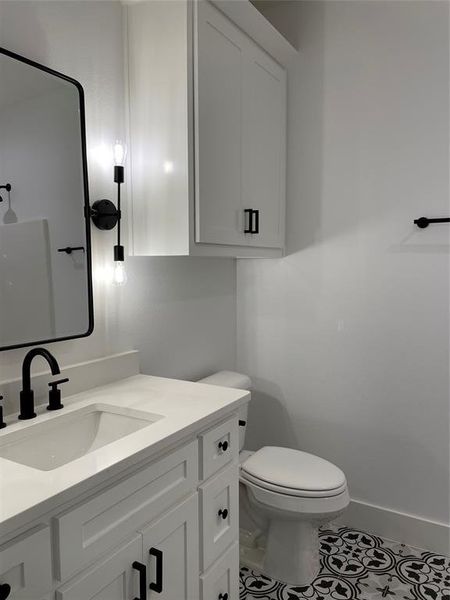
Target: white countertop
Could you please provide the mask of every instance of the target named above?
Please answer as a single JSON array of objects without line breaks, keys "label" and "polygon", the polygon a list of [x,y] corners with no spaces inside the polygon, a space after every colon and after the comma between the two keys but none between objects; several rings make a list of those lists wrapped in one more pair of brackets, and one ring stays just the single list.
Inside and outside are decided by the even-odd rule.
[{"label": "white countertop", "polygon": [[46,513],[56,506],[121,472],[138,462],[148,458],[225,416],[250,399],[250,395],[247,391],[143,375],[136,375],[126,379],[90,390],[64,399],[65,409],[50,413],[41,407],[37,418],[29,421],[19,421],[9,419],[10,424],[0,432],[0,446],[7,442],[7,436],[16,431],[24,432],[38,422],[49,421],[91,404],[98,403],[156,414],[164,417],[150,426],[109,444],[51,471],[41,471],[0,457],[0,536]]}]

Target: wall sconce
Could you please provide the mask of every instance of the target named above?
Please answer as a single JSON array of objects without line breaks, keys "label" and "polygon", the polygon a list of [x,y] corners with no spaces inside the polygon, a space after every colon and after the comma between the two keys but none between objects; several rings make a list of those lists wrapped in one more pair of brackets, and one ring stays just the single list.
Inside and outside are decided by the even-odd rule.
[{"label": "wall sconce", "polygon": [[114,261],[113,284],[118,286],[126,284],[127,278],[124,263],[125,258],[124,253],[124,247],[121,243],[121,186],[124,182],[124,165],[126,154],[125,146],[120,142],[116,140],[113,150],[115,166],[114,167],[114,181],[117,185],[117,207],[109,200],[105,199],[99,200],[94,202],[91,208],[91,217],[93,222],[96,227],[102,230],[110,230],[117,226],[117,243],[114,247]]}]

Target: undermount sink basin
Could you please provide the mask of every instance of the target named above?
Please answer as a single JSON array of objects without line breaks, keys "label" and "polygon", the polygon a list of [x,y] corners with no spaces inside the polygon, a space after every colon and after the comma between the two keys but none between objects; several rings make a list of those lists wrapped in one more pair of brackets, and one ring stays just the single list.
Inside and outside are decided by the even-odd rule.
[{"label": "undermount sink basin", "polygon": [[95,404],[58,417],[48,421],[37,423],[23,431],[18,431],[5,436],[5,440],[0,446],[0,457],[43,471],[49,471],[71,462],[100,448],[151,425],[164,417],[132,409],[122,408],[99,404]]}]

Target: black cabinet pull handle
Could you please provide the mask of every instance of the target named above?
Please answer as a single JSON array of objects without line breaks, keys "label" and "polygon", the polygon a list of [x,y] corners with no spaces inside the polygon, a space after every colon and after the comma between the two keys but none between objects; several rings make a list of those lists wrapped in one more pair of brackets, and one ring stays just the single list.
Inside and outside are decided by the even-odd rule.
[{"label": "black cabinet pull handle", "polygon": [[222,518],[224,520],[226,520],[228,516],[228,509],[220,509],[218,512],[218,516]]},{"label": "black cabinet pull handle", "polygon": [[146,566],[138,561],[134,561],[132,564],[133,569],[137,570],[139,573],[139,586],[140,590],[139,593],[139,597],[137,597],[133,600],[147,600],[146,579]]},{"label": "black cabinet pull handle", "polygon": [[245,420],[239,420],[238,424],[239,424],[240,427],[245,427],[247,423],[246,422]]},{"label": "black cabinet pull handle", "polygon": [[160,594],[163,590],[163,553],[162,551],[152,547],[149,551],[149,555],[156,557],[156,582],[151,582],[148,588]]},{"label": "black cabinet pull handle", "polygon": [[228,593],[223,593],[225,594],[220,593],[222,594],[219,594],[218,599],[219,600],[228,600]]},{"label": "black cabinet pull handle", "polygon": [[248,226],[247,228],[244,224],[244,233],[253,233],[253,209],[245,209],[244,211],[244,215],[248,215]]},{"label": "black cabinet pull handle", "polygon": [[224,452],[226,452],[229,446],[229,443],[226,441],[222,441],[218,443],[218,448]]},{"label": "black cabinet pull handle", "polygon": [[259,209],[255,209],[252,211],[255,217],[255,222],[254,229],[253,227],[251,233],[255,234],[259,234]]},{"label": "black cabinet pull handle", "polygon": [[9,584],[5,583],[6,584],[0,584],[0,600],[6,600],[9,596],[11,591],[11,587]]},{"label": "black cabinet pull handle", "polygon": [[260,228],[259,209],[245,209],[243,214],[248,215],[248,227],[244,225],[244,233],[259,234]]}]

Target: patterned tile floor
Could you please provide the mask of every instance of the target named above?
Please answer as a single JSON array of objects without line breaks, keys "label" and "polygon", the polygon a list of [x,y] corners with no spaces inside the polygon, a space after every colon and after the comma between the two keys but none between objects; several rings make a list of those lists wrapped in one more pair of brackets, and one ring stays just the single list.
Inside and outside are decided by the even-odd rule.
[{"label": "patterned tile floor", "polygon": [[280,583],[243,566],[240,572],[240,600],[370,600],[386,598],[393,600],[450,600],[450,558],[389,541],[361,531],[343,527],[334,529],[323,530],[320,535],[321,555],[321,570],[318,577],[307,587],[290,586]]}]

